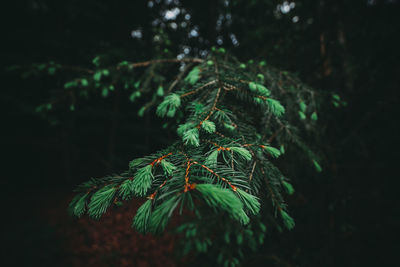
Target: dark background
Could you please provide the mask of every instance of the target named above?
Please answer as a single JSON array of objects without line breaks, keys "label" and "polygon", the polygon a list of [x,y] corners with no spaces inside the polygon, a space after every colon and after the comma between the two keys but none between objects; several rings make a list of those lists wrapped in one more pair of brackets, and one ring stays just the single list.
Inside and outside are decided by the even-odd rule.
[{"label": "dark background", "polygon": [[[222,46],[241,60],[258,59],[285,70],[296,72],[304,81],[320,91],[338,93],[349,105],[338,109],[325,105],[320,116],[322,137],[315,141],[323,156],[324,173],[317,175],[301,175],[293,180],[297,192],[288,201],[297,224],[294,230],[268,240],[258,253],[250,255],[244,266],[395,266],[395,254],[398,250],[397,230],[400,225],[398,205],[398,162],[399,134],[398,119],[400,70],[399,63],[400,3],[396,0],[335,1],[321,0],[278,1],[272,0],[248,1],[124,1],[89,0],[81,1],[37,0],[19,0],[2,4],[2,50],[1,105],[3,112],[1,147],[4,155],[2,162],[3,204],[3,221],[7,222],[2,240],[7,255],[0,260],[14,266],[172,266],[190,264],[190,259],[175,259],[173,251],[174,238],[166,234],[160,237],[140,236],[129,228],[137,202],[111,212],[99,222],[84,219],[76,220],[68,217],[66,209],[75,185],[90,178],[124,170],[130,160],[161,148],[172,139],[162,133],[161,125],[151,114],[139,119],[136,114],[140,107],[115,94],[106,99],[94,99],[72,112],[59,111],[50,122],[34,113],[35,107],[45,101],[53,91],[60,89],[71,74],[34,76],[23,80],[19,71],[5,71],[11,65],[28,66],[33,63],[54,61],[65,65],[91,67],[91,61],[97,55],[104,55],[114,62],[125,60],[139,61],[158,57],[166,47],[171,58],[186,51],[188,56],[202,57],[213,46]],[[152,40],[162,28],[169,40],[156,43]],[[168,20],[165,12],[177,7],[181,12]],[[131,36],[134,29],[141,32],[141,38]]]}]

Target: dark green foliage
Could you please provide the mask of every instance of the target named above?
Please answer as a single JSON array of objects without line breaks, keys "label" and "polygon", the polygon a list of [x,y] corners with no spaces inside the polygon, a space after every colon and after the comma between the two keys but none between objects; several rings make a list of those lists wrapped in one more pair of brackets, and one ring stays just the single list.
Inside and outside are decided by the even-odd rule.
[{"label": "dark green foliage", "polygon": [[166,175],[172,175],[173,171],[177,169],[176,166],[175,166],[171,163],[166,160],[161,160],[161,165]]},{"label": "dark green foliage", "polygon": [[186,145],[192,145],[198,147],[200,143],[199,138],[199,132],[197,128],[192,128],[192,129],[185,131],[183,135],[183,140]]},{"label": "dark green foliage", "polygon": [[206,203],[211,207],[216,209],[220,209],[225,211],[233,218],[245,224],[249,222],[246,216],[243,211],[243,205],[240,200],[236,197],[234,193],[228,189],[224,189],[212,184],[200,184],[195,187],[201,194]]},{"label": "dark green foliage", "polygon": [[146,233],[148,229],[148,225],[152,210],[152,200],[148,199],[150,200],[145,201],[138,209],[133,221],[132,226],[133,227],[142,233]]},{"label": "dark green foliage", "polygon": [[189,73],[185,79],[185,81],[192,85],[193,85],[199,80],[200,76],[199,77],[200,71],[200,69],[196,67],[192,69]]},{"label": "dark green foliage", "polygon": [[282,210],[280,210],[281,215],[284,223],[286,227],[290,230],[294,228],[295,224],[295,223],[293,219],[286,211]]},{"label": "dark green foliage", "polygon": [[215,150],[213,151],[207,156],[204,164],[209,167],[214,168],[216,167],[218,159],[219,151],[220,150]]},{"label": "dark green foliage", "polygon": [[250,161],[252,157],[249,151],[246,149],[242,147],[230,147],[230,151],[231,150],[240,157],[248,161]]},{"label": "dark green foliage", "polygon": [[146,193],[151,186],[153,177],[152,171],[152,167],[151,165],[147,165],[147,166],[141,168],[136,171],[132,185],[132,191],[138,196],[145,196]]},{"label": "dark green foliage", "polygon": [[285,181],[282,181],[282,183],[286,191],[289,195],[292,195],[295,191],[292,185],[289,183]]},{"label": "dark green foliage", "polygon": [[206,132],[210,133],[214,133],[216,129],[215,123],[211,121],[207,120],[202,123],[202,127]]},{"label": "dark green foliage", "polygon": [[318,119],[317,113],[315,112],[313,112],[311,116],[311,119],[315,121]]},{"label": "dark green foliage", "polygon": [[168,221],[172,215],[173,212],[177,206],[178,206],[181,199],[179,196],[172,196],[171,198],[163,202],[162,204],[155,208],[150,218],[150,223],[149,228],[151,232],[155,233],[159,233],[164,230],[167,225]]},{"label": "dark green foliage", "polygon": [[272,157],[275,158],[279,157],[281,155],[281,151],[273,147],[267,145],[267,146],[264,147],[266,152]]},{"label": "dark green foliage", "polygon": [[138,166],[143,163],[144,160],[140,158],[133,160],[129,163],[129,168],[132,170],[136,168]]},{"label": "dark green foliage", "polygon": [[79,194],[74,197],[69,206],[70,214],[76,216],[76,217],[80,217],[85,213],[86,209],[86,203],[88,194]]},{"label": "dark green foliage", "polygon": [[105,213],[107,209],[111,204],[115,193],[117,188],[113,185],[108,185],[104,187],[103,187],[93,194],[90,200],[88,207],[88,214],[93,218],[98,219],[102,216],[101,215]]},{"label": "dark green foliage", "polygon": [[122,199],[123,200],[127,200],[131,198],[134,194],[135,193],[133,185],[134,183],[132,179],[126,179],[121,185],[119,191],[119,195]]},{"label": "dark green foliage", "polygon": [[323,171],[322,170],[321,166],[319,164],[316,160],[312,160],[313,163],[315,167],[315,169],[319,172]]},{"label": "dark green foliage", "polygon": [[277,116],[281,116],[285,113],[285,109],[280,103],[280,102],[274,99],[268,98],[267,101],[268,106],[271,112],[272,113]]},{"label": "dark green foliage", "polygon": [[173,94],[166,96],[163,102],[161,102],[157,109],[157,115],[158,115],[162,117],[168,116],[166,117],[174,117],[175,114],[177,109],[180,106],[181,102],[179,95]]},{"label": "dark green foliage", "polygon": [[253,215],[255,215],[259,213],[261,204],[260,205],[259,199],[255,196],[248,193],[244,191],[239,188],[237,188],[236,192],[244,204],[244,205],[248,211],[249,210]]}]

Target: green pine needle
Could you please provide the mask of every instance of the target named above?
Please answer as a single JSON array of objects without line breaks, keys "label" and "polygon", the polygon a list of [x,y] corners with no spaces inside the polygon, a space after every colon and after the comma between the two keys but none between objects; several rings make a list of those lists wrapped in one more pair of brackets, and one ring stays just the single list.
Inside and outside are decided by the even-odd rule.
[{"label": "green pine needle", "polygon": [[93,79],[96,81],[100,81],[101,80],[102,72],[101,71],[97,71],[93,76]]},{"label": "green pine needle", "polygon": [[103,88],[102,91],[102,96],[105,98],[108,96],[109,92],[108,88]]},{"label": "green pine needle", "polygon": [[181,198],[178,197],[180,196],[173,196],[173,197],[165,201],[154,210],[151,215],[150,219],[149,230],[154,233],[159,233],[163,231],[166,227],[168,223],[170,217],[171,217],[173,212],[180,202]]},{"label": "green pine needle", "polygon": [[69,210],[71,215],[73,215],[77,217],[80,217],[85,213],[86,209],[86,202],[88,194],[87,193],[85,194],[80,194],[75,196],[71,202],[69,206]]},{"label": "green pine needle", "polygon": [[150,165],[148,165],[137,170],[135,174],[133,182],[132,187],[133,192],[138,196],[145,196],[146,193],[151,186],[153,177],[152,170],[152,165],[148,164]]},{"label": "green pine needle", "polygon": [[116,187],[113,185],[109,185],[102,188],[92,195],[90,202],[88,206],[88,215],[95,219],[100,219],[101,215],[105,213],[107,209],[111,204],[116,191]]},{"label": "green pine needle", "polygon": [[161,117],[165,117],[166,113],[167,114],[169,106],[169,103],[168,102],[164,100],[164,101],[159,104],[157,108],[156,114]]},{"label": "green pine needle", "polygon": [[200,79],[200,69],[198,67],[194,67],[188,74],[184,80],[190,84],[193,85]]},{"label": "green pine needle", "polygon": [[224,127],[229,130],[232,131],[234,131],[236,129],[233,125],[226,123],[224,123]]},{"label": "green pine needle", "polygon": [[258,97],[254,97],[254,99],[255,103],[261,105],[265,103],[264,100]]},{"label": "green pine needle", "polygon": [[295,223],[293,218],[285,211],[281,209],[280,212],[284,223],[287,228],[287,229],[291,230],[295,227]]},{"label": "green pine needle", "polygon": [[235,153],[237,154],[243,159],[248,161],[251,160],[252,156],[248,150],[242,147],[230,147],[230,151],[231,150]]},{"label": "green pine needle", "polygon": [[298,113],[301,120],[305,120],[306,119],[306,115],[301,111],[298,112]]},{"label": "green pine needle", "polygon": [[271,93],[266,87],[261,84],[259,84],[257,83],[256,85],[258,93],[263,96],[268,97],[269,97]]},{"label": "green pine needle", "polygon": [[247,225],[250,221],[250,219],[246,213],[245,213],[243,209],[241,209],[238,214],[238,216],[237,220],[243,225]]},{"label": "green pine needle", "polygon": [[249,83],[249,88],[252,92],[256,92],[257,91],[257,87],[256,83],[252,82]]},{"label": "green pine needle", "polygon": [[237,187],[236,192],[239,196],[239,197],[242,201],[244,205],[251,213],[255,215],[259,213],[260,209],[260,205],[261,207],[259,200],[256,196],[250,194],[244,191]]},{"label": "green pine needle", "polygon": [[340,96],[336,94],[334,94],[333,93],[332,98],[338,101],[340,101]]},{"label": "green pine needle", "polygon": [[187,131],[183,134],[183,140],[186,145],[192,145],[198,147],[200,144],[199,135],[199,131],[197,128],[193,128]]},{"label": "green pine needle", "polygon": [[133,189],[133,180],[129,179],[126,179],[121,185],[119,189],[119,195],[123,200],[127,200],[131,198],[134,192]]},{"label": "green pine needle", "polygon": [[232,191],[228,189],[224,189],[212,184],[197,184],[196,188],[202,195],[203,198],[208,205],[213,208],[219,208],[225,211],[234,219],[238,220],[244,224],[248,223],[248,219],[247,215],[243,212],[243,205],[241,201],[235,195]]},{"label": "green pine needle", "polygon": [[315,112],[314,111],[311,115],[311,119],[314,121],[317,121],[318,119],[317,113]]},{"label": "green pine needle", "polygon": [[188,122],[184,124],[180,124],[177,130],[177,132],[179,136],[183,136],[185,132],[189,130],[195,126],[196,125],[192,122]]},{"label": "green pine needle", "polygon": [[282,183],[286,191],[289,195],[292,195],[295,191],[292,185],[289,183],[285,181],[282,181]]},{"label": "green pine needle", "polygon": [[214,122],[207,120],[205,121],[201,124],[201,125],[204,130],[209,133],[214,133],[216,130],[216,126]]},{"label": "green pine needle", "polygon": [[278,116],[278,117],[283,115],[285,112],[285,108],[281,105],[279,101],[274,99],[268,98],[266,101],[268,105],[269,109],[274,115]]},{"label": "green pine needle", "polygon": [[319,163],[315,160],[313,160],[313,163],[317,171],[318,172],[322,172],[322,169]]},{"label": "green pine needle", "polygon": [[274,158],[277,158],[281,155],[281,151],[278,149],[267,145],[263,147],[265,148],[265,149],[268,154]]},{"label": "green pine needle", "polygon": [[192,104],[195,114],[200,114],[204,112],[205,110],[205,105],[199,102],[194,102],[193,105]]},{"label": "green pine needle", "polygon": [[87,79],[83,79],[80,81],[82,86],[85,87],[86,87],[90,84],[89,83]]},{"label": "green pine needle", "polygon": [[78,85],[77,82],[78,81],[68,81],[70,82],[66,82],[64,85],[64,88],[67,89],[71,88],[72,87],[76,87]]},{"label": "green pine needle", "polygon": [[285,146],[283,144],[280,146],[280,150],[281,154],[284,154],[285,152]]},{"label": "green pine needle", "polygon": [[337,109],[340,105],[340,103],[335,101],[333,101],[332,103]]},{"label": "green pine needle", "polygon": [[306,112],[307,106],[302,100],[299,104],[300,109],[302,112]]},{"label": "green pine needle", "polygon": [[148,199],[150,200],[147,200],[139,207],[135,216],[132,223],[132,227],[136,229],[138,232],[142,233],[146,233],[148,229],[149,220],[152,212],[152,200]]},{"label": "green pine needle", "polygon": [[143,163],[144,160],[141,158],[137,158],[139,159],[132,160],[129,164],[129,169],[132,170],[139,166],[139,165]]},{"label": "green pine needle", "polygon": [[265,224],[261,222],[260,221],[259,226],[261,230],[261,231],[265,233],[267,230],[267,228]]},{"label": "green pine needle", "polygon": [[211,168],[215,168],[217,165],[217,163],[219,152],[217,149],[215,150],[208,155],[205,161],[205,165]]},{"label": "green pine needle", "polygon": [[163,117],[167,116],[168,117],[172,117],[174,116],[177,109],[178,108],[179,108],[181,104],[181,100],[179,95],[175,94],[170,94],[164,98],[164,101],[160,103],[158,107],[156,112],[158,116]]},{"label": "green pine needle", "polygon": [[177,169],[177,167],[171,163],[163,159],[162,161],[161,159],[161,165],[165,173],[170,176],[172,175],[173,171]]},{"label": "green pine needle", "polygon": [[157,90],[157,95],[160,96],[164,96],[164,90],[162,86],[159,86]]},{"label": "green pine needle", "polygon": [[170,107],[167,113],[166,112],[166,116],[171,118],[174,117],[174,116],[176,112],[176,108],[174,107]]},{"label": "green pine needle", "polygon": [[138,114],[139,117],[143,117],[144,115],[144,111],[145,113],[146,107],[144,106],[140,108],[137,114]]}]

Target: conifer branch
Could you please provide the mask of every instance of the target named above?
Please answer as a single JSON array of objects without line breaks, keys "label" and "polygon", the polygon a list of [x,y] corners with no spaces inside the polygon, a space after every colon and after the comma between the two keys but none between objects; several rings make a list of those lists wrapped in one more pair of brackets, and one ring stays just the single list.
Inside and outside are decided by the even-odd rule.
[{"label": "conifer branch", "polygon": [[[178,126],[176,130],[180,138],[169,147],[161,151],[129,163],[129,171],[121,175],[90,181],[79,188],[79,194],[71,201],[70,212],[79,217],[86,213],[97,219],[118,199],[127,200],[133,197],[148,197],[138,211],[131,225],[143,233],[150,232],[158,233],[165,228],[176,207],[180,204],[181,214],[183,209],[189,209],[199,221],[204,210],[197,208],[198,202],[193,198],[200,198],[210,207],[212,212],[222,211],[227,213],[231,218],[244,224],[248,223],[252,215],[258,214],[261,208],[270,205],[282,220],[283,224],[289,229],[294,228],[294,221],[287,212],[282,192],[289,194],[294,193],[294,188],[275,165],[275,159],[284,153],[282,145],[293,141],[309,158],[317,171],[322,169],[315,156],[301,140],[299,129],[308,130],[304,125],[315,122],[316,110],[313,96],[306,90],[302,91],[303,86],[294,86],[295,89],[284,89],[294,81],[283,80],[284,76],[271,67],[260,68],[250,63],[246,66],[231,56],[222,56],[223,51],[212,52],[207,60],[197,59],[159,59],[123,65],[129,68],[148,67],[145,71],[146,76],[135,88],[135,92],[153,94],[150,99],[141,109],[141,114],[157,103],[156,114],[161,117],[168,118],[170,127]],[[160,82],[164,83],[165,77],[158,72],[157,63],[191,63],[170,82],[166,96]],[[109,70],[130,72],[122,66]],[[281,145],[280,149],[270,146],[273,141]],[[272,203],[258,198],[265,194]],[[298,115],[299,109],[307,118],[302,120]],[[271,213],[271,209],[265,208],[266,214]],[[101,74],[96,74],[99,83]],[[150,90],[156,86],[157,92]]]}]

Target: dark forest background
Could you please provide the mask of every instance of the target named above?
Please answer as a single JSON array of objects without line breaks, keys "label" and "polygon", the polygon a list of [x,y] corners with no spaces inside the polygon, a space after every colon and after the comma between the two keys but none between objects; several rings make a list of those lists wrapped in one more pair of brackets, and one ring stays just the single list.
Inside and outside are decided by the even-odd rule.
[{"label": "dark forest background", "polygon": [[[141,105],[131,103],[118,94],[92,100],[78,107],[74,112],[60,111],[45,120],[33,111],[41,104],[71,76],[68,72],[61,75],[40,75],[23,78],[20,71],[7,71],[12,65],[29,66],[33,63],[52,61],[70,66],[91,66],[93,57],[100,55],[110,62],[139,61],[165,56],[172,57],[181,56],[204,57],[212,46],[223,47],[244,62],[250,59],[262,60],[281,69],[297,73],[301,79],[319,91],[338,93],[347,103],[346,107],[336,108],[327,104],[320,115],[321,136],[315,141],[323,155],[324,172],[317,175],[302,171],[302,166],[296,166],[300,175],[292,179],[297,192],[287,200],[297,224],[293,231],[270,237],[257,253],[250,254],[242,266],[397,266],[399,214],[398,203],[399,122],[397,113],[399,105],[400,61],[400,2],[396,0],[301,0],[289,1],[267,0],[240,1],[186,0],[165,1],[47,0],[20,0],[3,2],[2,7],[1,107],[4,111],[1,133],[2,163],[2,220],[7,222],[2,239],[5,255],[1,260],[11,266],[183,266],[191,264],[190,258],[178,259],[174,257],[174,238],[167,233],[160,237],[141,236],[129,228],[137,202],[111,212],[99,222],[83,219],[77,220],[67,216],[67,208],[74,186],[90,178],[124,170],[131,159],[151,153],[171,141],[171,137],[162,133],[162,123],[151,114],[139,119],[136,114]],[[155,35],[162,39],[154,42]]]}]

